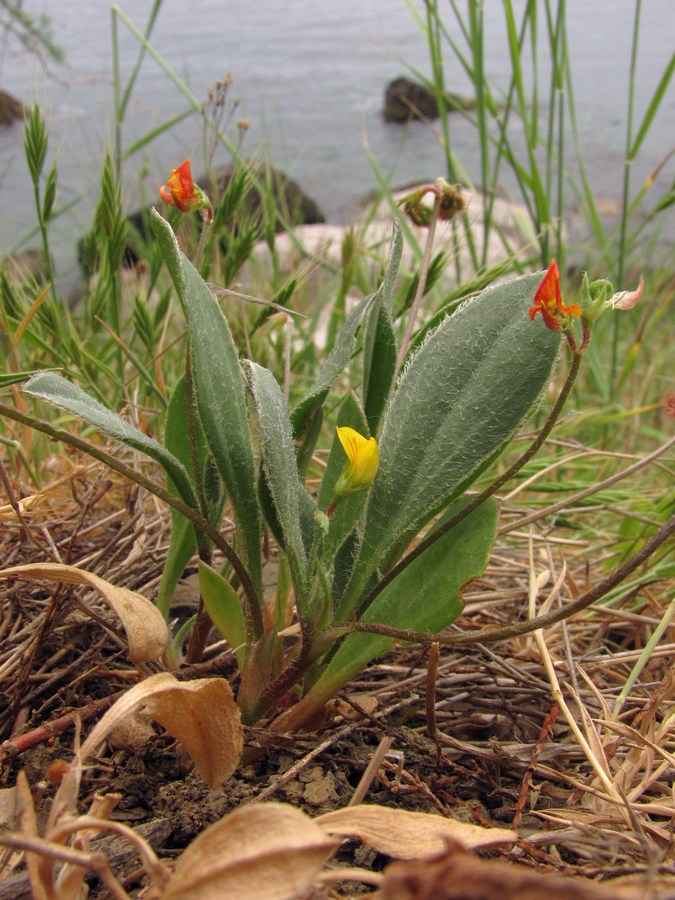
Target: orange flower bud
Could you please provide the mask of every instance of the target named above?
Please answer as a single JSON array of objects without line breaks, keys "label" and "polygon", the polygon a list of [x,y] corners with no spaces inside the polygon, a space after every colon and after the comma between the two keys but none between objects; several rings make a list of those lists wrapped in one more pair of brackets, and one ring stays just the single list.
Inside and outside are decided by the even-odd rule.
[{"label": "orange flower bud", "polygon": [[159,188],[160,196],[165,203],[173,205],[182,212],[186,213],[203,210],[203,217],[207,223],[211,221],[213,213],[210,201],[204,191],[193,183],[189,159],[186,159],[179,168],[174,169],[166,184]]},{"label": "orange flower bud", "polygon": [[581,316],[581,307],[576,303],[569,306],[564,306],[559,281],[559,270],[555,259],[553,259],[543,279],[538,287],[533,301],[533,305],[529,310],[530,317],[533,321],[537,313],[541,311],[546,327],[556,332],[562,328],[567,329],[571,323],[571,316]]}]

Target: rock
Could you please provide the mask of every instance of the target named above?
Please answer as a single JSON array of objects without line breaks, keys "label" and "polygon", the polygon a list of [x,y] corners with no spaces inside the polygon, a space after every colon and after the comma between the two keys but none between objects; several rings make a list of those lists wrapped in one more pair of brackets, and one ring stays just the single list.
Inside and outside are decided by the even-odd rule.
[{"label": "rock", "polygon": [[[414,119],[438,119],[438,106],[435,93],[428,87],[405,77],[400,77],[391,81],[386,88],[383,115],[385,121],[390,122],[404,123]],[[451,93],[446,96],[450,111],[454,109],[471,109],[475,107],[475,101],[455,93]]]},{"label": "rock", "polygon": [[[277,207],[281,210],[282,214],[291,224],[298,225],[325,223],[325,218],[315,201],[307,195],[295,181],[279,169],[257,161],[252,163],[252,169],[261,183],[269,185]],[[222,167],[216,171],[216,179],[217,183],[216,196],[220,196],[232,177],[235,167],[230,165]],[[251,215],[259,214],[262,206],[260,195],[256,187],[252,186],[246,194],[246,206]],[[277,231],[282,231],[281,226],[277,222]],[[208,179],[204,180],[208,184]]]},{"label": "rock", "polygon": [[434,119],[438,117],[438,111],[436,97],[433,91],[421,84],[405,77],[400,77],[391,81],[386,88],[383,115],[385,122],[407,122],[413,119]]},{"label": "rock", "polygon": [[[369,252],[365,248],[377,248],[384,257],[388,251],[392,228],[392,218],[389,206],[382,202],[370,205],[363,215],[348,227],[332,224],[304,225],[295,229],[294,238],[286,234],[279,234],[275,243],[278,265],[281,271],[290,274],[307,258],[326,261],[335,266],[341,265],[343,241],[349,229],[353,229],[359,247],[363,248],[364,257],[374,256],[374,265],[379,265],[379,257]],[[490,231],[485,263],[489,269],[506,260],[512,250],[520,259],[527,259],[536,240],[536,235],[525,205],[503,198],[495,198],[491,214],[493,226]],[[464,227],[459,225],[459,239],[456,247],[454,227],[451,222],[438,222],[434,243],[434,253],[444,249],[459,255],[462,271],[467,279],[474,275],[470,252],[462,233]],[[467,205],[466,212],[471,226],[474,244],[478,257],[482,257],[484,240],[483,197],[478,191],[472,192],[462,189]],[[269,249],[263,241],[254,248],[253,258],[262,270],[271,265]],[[420,246],[424,246],[427,230],[409,223],[411,231]],[[403,268],[414,266],[414,255],[406,241],[403,253]],[[393,203],[398,203],[416,187],[392,191]],[[431,206],[433,202],[432,194],[427,194],[422,202]],[[452,280],[455,267],[449,265],[446,278]],[[298,248],[298,240],[304,249],[304,255]]]},{"label": "rock", "polygon": [[39,284],[45,283],[48,276],[48,267],[43,249],[35,248],[11,255],[0,260],[0,265],[5,275],[12,283],[21,284],[32,281]]},{"label": "rock", "polygon": [[[239,276],[247,293],[259,294],[259,284],[266,284],[270,271],[290,277],[302,267],[308,272],[303,281],[303,290],[307,296],[320,296],[326,292],[324,262],[339,270],[342,263],[343,242],[348,237],[370,278],[376,279],[388,254],[392,235],[392,213],[386,202],[374,202],[349,227],[332,224],[301,225],[295,229],[293,236],[281,232],[276,238],[274,262],[266,241],[256,244],[251,257]],[[496,198],[492,210],[492,223],[486,253],[486,267],[491,268],[507,260],[512,253],[525,262],[531,256],[536,237],[526,206],[504,198]],[[463,279],[467,281],[476,275],[461,222],[456,233],[452,222],[439,222],[435,234],[433,252],[446,251],[452,259],[441,277],[441,285],[449,291],[457,285],[455,259],[460,266]],[[484,242],[483,197],[479,192],[463,191],[467,206],[466,210],[478,259],[482,258]],[[312,340],[318,349],[325,348],[332,311],[331,304],[325,304],[312,329]],[[405,239],[400,270],[409,273],[418,269],[419,265],[410,243]],[[424,247],[428,229],[409,223],[410,230],[419,246]],[[392,199],[396,204],[414,188],[393,192]],[[347,311],[351,310],[361,298],[349,295],[346,299]],[[432,205],[432,194],[426,194],[423,203]]]},{"label": "rock", "polygon": [[11,95],[3,91],[0,91],[0,125],[9,125],[16,121],[24,119],[24,108],[23,104]]}]

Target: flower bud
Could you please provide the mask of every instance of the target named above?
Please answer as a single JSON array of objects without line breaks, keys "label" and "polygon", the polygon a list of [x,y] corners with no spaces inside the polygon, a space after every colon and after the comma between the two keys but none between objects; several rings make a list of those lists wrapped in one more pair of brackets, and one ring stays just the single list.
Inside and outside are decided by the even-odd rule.
[{"label": "flower bud", "polygon": [[186,159],[178,168],[174,169],[166,184],[160,187],[159,192],[162,199],[167,204],[176,206],[181,212],[187,213],[199,210],[205,222],[210,223],[213,217],[213,210],[209,199],[205,192],[193,182],[189,159]]},{"label": "flower bud", "polygon": [[642,298],[644,290],[644,279],[641,274],[638,286],[634,291],[622,291],[614,294],[607,302],[607,306],[612,309],[629,310],[633,308]]},{"label": "flower bud", "polygon": [[549,330],[556,331],[560,330],[571,331],[572,325],[572,316],[581,316],[581,309],[578,303],[570,306],[564,306],[559,280],[559,270],[555,259],[553,259],[544,277],[538,287],[533,301],[533,305],[529,310],[530,317],[533,321],[537,313],[541,313],[544,323]]},{"label": "flower bud", "polygon": [[379,465],[379,454],[377,442],[374,437],[367,439],[350,427],[337,427],[337,435],[348,458],[347,463],[336,484],[334,498],[335,503],[351,494],[360,491],[368,487],[374,479]]},{"label": "flower bud", "polygon": [[612,293],[613,289],[612,285],[607,279],[600,279],[589,283],[587,273],[584,273],[582,281],[581,294],[580,301],[581,299],[582,318],[585,324],[590,326],[594,324],[606,310],[606,305],[607,297]]}]

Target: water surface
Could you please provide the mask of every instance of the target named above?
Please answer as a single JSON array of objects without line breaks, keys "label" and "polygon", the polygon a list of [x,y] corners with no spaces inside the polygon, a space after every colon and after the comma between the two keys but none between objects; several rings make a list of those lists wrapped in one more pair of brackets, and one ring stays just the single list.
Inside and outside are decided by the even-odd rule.
[{"label": "water surface", "polygon": [[[382,122],[380,113],[385,84],[411,66],[429,74],[426,45],[410,11],[421,13],[424,4],[390,0],[342,0],[336,3],[305,0],[192,0],[164,0],[151,40],[155,48],[203,102],[211,85],[232,72],[229,100],[239,99],[232,121],[245,116],[252,122],[243,147],[245,155],[264,155],[291,174],[316,199],[330,220],[343,221],[353,210],[357,196],[373,188],[376,181],[364,147],[367,142],[379,165],[395,185],[433,178],[445,171],[437,127],[416,123],[407,128]],[[53,241],[61,274],[74,268],[74,235],[87,231],[97,199],[102,158],[113,139],[111,7],[103,0],[33,0],[27,8],[52,17],[54,38],[65,50],[66,65],[44,67],[35,56],[6,45],[1,61],[1,86],[27,103],[39,101],[47,116],[50,135],[50,158],[59,160],[59,204],[80,197],[75,209],[53,225]],[[623,173],[627,89],[634,8],[633,0],[568,0],[567,6],[577,112],[584,158],[596,193],[611,200],[619,196]],[[199,118],[192,117],[124,162],[124,192],[129,208],[156,201],[156,191],[174,166],[190,155],[195,173],[202,169],[209,150]],[[14,249],[35,224],[31,189],[22,149],[22,127],[18,125],[0,132],[0,254]],[[154,61],[146,57],[124,121],[123,138],[125,148],[188,106],[186,100]],[[675,1],[643,3],[640,53],[635,84],[636,109],[640,118],[672,53],[675,30]],[[671,89],[634,169],[635,184],[647,177],[675,143],[675,92]],[[502,4],[492,0],[484,5],[488,22],[487,70],[494,90],[506,90],[509,71]],[[476,135],[471,125],[454,116],[451,123],[452,146],[471,178],[479,179]],[[129,75],[138,54],[138,41],[119,23],[118,36],[123,73]],[[447,85],[461,93],[471,93],[471,86],[455,59],[446,58]],[[142,30],[152,5],[151,0],[119,4]],[[229,154],[219,146],[214,162],[226,162]],[[504,190],[516,188],[506,180]]]}]

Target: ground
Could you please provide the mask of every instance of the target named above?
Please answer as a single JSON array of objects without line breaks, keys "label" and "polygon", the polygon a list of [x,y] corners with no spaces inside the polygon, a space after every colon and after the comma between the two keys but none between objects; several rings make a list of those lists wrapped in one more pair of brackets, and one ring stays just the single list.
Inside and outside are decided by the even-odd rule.
[{"label": "ground", "polygon": [[[498,643],[442,650],[435,679],[429,680],[428,649],[405,644],[372,665],[336,701],[320,728],[311,734],[273,735],[263,722],[245,729],[245,755],[235,775],[220,788],[207,787],[180,746],[159,728],[125,731],[84,774],[80,799],[83,811],[94,793],[119,793],[113,818],[146,832],[162,858],[174,858],[209,824],[253,801],[282,800],[315,816],[347,805],[360,785],[367,803],[427,812],[487,826],[517,827],[522,840],[499,855],[521,868],[612,882],[617,895],[666,898],[675,896],[672,826],[672,715],[675,690],[669,643],[657,648],[613,725],[607,721],[617,690],[642,650],[654,619],[648,607],[637,615],[627,601],[547,630],[546,650],[591,750],[627,805],[613,802],[552,694],[552,684],[540,648],[532,634]],[[0,660],[3,782],[8,787],[24,769],[43,820],[55,790],[55,760],[72,758],[77,709],[84,734],[116,696],[138,680],[140,672],[128,663],[123,633],[111,615],[83,588],[5,579],[0,584],[2,650]],[[7,514],[0,542],[0,557],[6,566],[58,557],[151,597],[156,587],[167,542],[168,517],[133,489],[110,480],[98,467],[71,464],[64,487],[25,514],[24,526]],[[503,538],[484,576],[466,590],[462,630],[498,626],[526,615],[529,568],[527,540]],[[339,862],[379,872],[390,860],[353,840],[341,847]],[[534,551],[536,567],[560,563],[572,542],[569,537],[538,536]],[[183,677],[216,672],[236,683],[236,673],[216,642],[202,665],[183,670]],[[0,881],[0,896],[20,897],[27,884],[19,867]],[[571,595],[596,576],[580,563],[567,579]],[[375,774],[363,778],[371,758],[386,739],[391,744]],[[138,861],[128,853],[115,864],[131,873]],[[178,612],[189,613],[190,587],[184,590]],[[142,882],[132,880],[126,888],[136,897]],[[639,892],[631,894],[630,878],[639,882]],[[352,883],[340,896],[358,894]],[[430,695],[436,721],[430,723]]]}]

